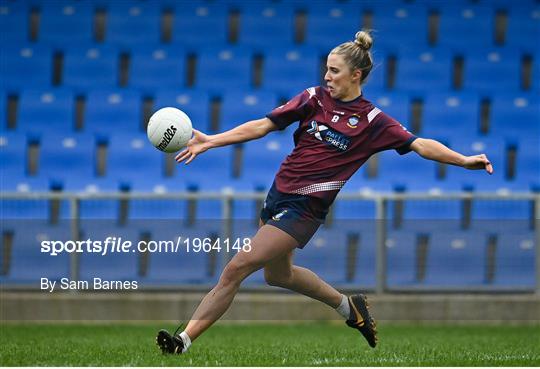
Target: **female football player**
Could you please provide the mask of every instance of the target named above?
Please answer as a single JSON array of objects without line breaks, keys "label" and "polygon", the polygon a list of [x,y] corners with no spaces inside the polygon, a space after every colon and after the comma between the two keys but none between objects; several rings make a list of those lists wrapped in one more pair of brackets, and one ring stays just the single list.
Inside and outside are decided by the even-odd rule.
[{"label": "female football player", "polygon": [[308,88],[285,104],[276,108],[263,118],[250,121],[226,132],[214,135],[207,135],[196,130],[186,149],[176,156],[176,161],[188,164],[199,155],[212,148],[244,142],[260,138],[273,131],[282,129],[299,120],[299,126],[294,134],[295,148],[282,164],[271,187],[260,215],[260,228],[253,238],[251,252],[238,252],[225,267],[216,286],[204,297],[183,332],[171,335],[163,329],[158,333],[157,342],[163,353],[182,353],[187,351],[193,341],[197,338],[226,312],[244,279],[257,270],[264,268],[264,276],[269,285],[287,288],[320,301],[334,308],[344,317],[347,325],[360,331],[371,347],[375,347],[377,340],[375,323],[369,312],[366,297],[362,294],[347,297],[318,277],[313,271],[293,264],[294,249],[303,248],[324,221],[329,208],[339,191],[347,181],[372,154],[393,148],[402,155],[412,150],[424,158],[475,170],[484,169],[490,174],[494,171],[486,155],[466,156],[451,150],[437,141],[416,137],[362,96],[362,87],[373,66],[371,53],[372,39],[368,32],[360,31],[355,36],[355,40],[335,47],[327,57],[326,86]]}]

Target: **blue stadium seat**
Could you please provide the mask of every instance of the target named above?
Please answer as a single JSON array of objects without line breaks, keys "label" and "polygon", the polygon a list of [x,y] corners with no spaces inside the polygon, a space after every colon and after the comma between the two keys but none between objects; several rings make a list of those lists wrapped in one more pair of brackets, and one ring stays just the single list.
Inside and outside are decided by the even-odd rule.
[{"label": "blue stadium seat", "polygon": [[[221,200],[203,198],[196,201],[195,206],[196,206],[195,213],[195,219],[197,222],[206,221],[212,221],[216,222],[221,219],[223,219],[223,201]],[[224,183],[217,186],[206,185],[201,187],[202,191],[221,191],[223,192],[225,188],[233,188],[225,179]],[[200,180],[199,185],[200,187]]]},{"label": "blue stadium seat", "polygon": [[44,134],[40,137],[40,151],[39,176],[51,179],[61,184],[66,180],[73,177],[85,180],[89,180],[93,178],[95,174],[95,142],[92,136],[78,134],[55,132],[56,133]]},{"label": "blue stadium seat", "polygon": [[[0,135],[0,160],[2,163],[2,177],[0,183],[0,188],[4,191],[14,192],[49,191],[52,184],[48,179],[33,176],[29,176],[27,170],[27,150],[29,138],[24,135],[17,132],[5,132]],[[33,208],[31,205],[29,212],[14,207],[14,213],[3,213],[7,216],[17,216],[20,211],[22,216],[25,214],[32,216]],[[1,210],[7,211],[4,206]],[[34,137],[30,139],[34,142]]]},{"label": "blue stadium seat", "polygon": [[192,162],[188,165],[180,164],[177,169],[175,178],[184,180],[188,187],[204,191],[218,191],[228,187],[233,187],[232,180],[232,170],[233,150],[233,146],[227,146],[210,150],[199,156]]},{"label": "blue stadium seat", "polygon": [[401,4],[397,5],[391,5],[386,2],[374,2],[372,7],[373,17],[373,36],[376,47],[389,50],[409,49],[411,46],[420,48],[428,45],[428,12],[426,6]]},{"label": "blue stadium seat", "polygon": [[533,63],[531,81],[531,90],[534,91],[540,92],[540,52],[535,53],[537,54],[533,54]]},{"label": "blue stadium seat", "polygon": [[[393,187],[400,187],[405,186],[407,190],[411,191],[428,190],[433,187],[437,187],[439,181],[436,177],[436,166],[434,162],[422,158],[414,152],[409,153],[405,155],[399,155],[393,150],[389,150],[379,153],[378,174],[378,179],[382,181],[387,181],[391,183]],[[422,177],[421,181],[417,180]]]},{"label": "blue stadium seat", "polygon": [[265,51],[269,45],[293,45],[294,23],[294,15],[293,8],[288,4],[278,4],[254,2],[244,2],[254,6],[248,6],[241,10],[239,41],[241,44],[253,47],[260,51]]},{"label": "blue stadium seat", "polygon": [[130,74],[129,86],[137,88],[147,93],[151,93],[160,89],[177,89],[185,86],[185,55],[183,51],[177,48],[169,47],[156,47],[146,48],[140,47],[133,50],[131,57]]},{"label": "blue stadium seat", "polygon": [[465,57],[465,62],[463,82],[463,88],[484,94],[488,94],[498,90],[503,90],[507,92],[517,92],[521,90],[521,55],[517,50],[505,49],[507,50],[484,49],[477,51],[469,51]]},{"label": "blue stadium seat", "polygon": [[434,232],[429,239],[429,247],[428,251],[426,276],[423,284],[433,287],[461,287],[468,286],[472,287],[482,285],[486,282],[485,277],[485,260],[487,240],[486,236],[483,232],[464,231],[460,232]]},{"label": "blue stadium seat", "polygon": [[[219,236],[222,237],[222,242],[224,235],[224,223],[222,218],[200,218],[196,219],[195,218],[193,223],[186,222],[182,219],[158,220],[156,224],[151,223],[146,226],[144,220],[141,229],[149,230],[152,232],[166,232],[177,233],[178,229],[183,230],[185,229],[185,236],[201,238],[210,238]],[[227,250],[222,250],[222,257],[226,255],[223,254]],[[176,226],[180,221],[181,227]],[[218,203],[221,203],[221,200],[217,200]],[[217,266],[221,266],[220,261]],[[218,262],[220,258],[218,255]]]},{"label": "blue stadium seat", "polygon": [[[63,191],[80,192],[87,194],[91,194],[105,192],[115,192],[122,191],[126,184],[122,182],[116,177],[81,177],[69,176],[64,179],[63,184]],[[98,137],[98,142],[102,139]],[[99,210],[96,212],[100,213]]]},{"label": "blue stadium seat", "polygon": [[227,40],[228,9],[226,5],[222,3],[196,2],[175,2],[171,5],[174,9],[174,16],[172,42],[190,49],[198,50],[201,45],[209,45],[215,48],[222,47],[226,44]]},{"label": "blue stadium seat", "polygon": [[368,194],[372,194],[378,192],[382,192],[386,193],[393,192],[395,189],[392,184],[388,181],[373,177],[369,177],[366,175],[362,175],[361,173],[353,175],[344,188],[351,191],[356,192]]},{"label": "blue stadium seat", "polygon": [[63,1],[61,2],[52,2],[40,7],[40,26],[38,38],[39,42],[62,48],[68,45],[74,45],[87,44],[93,40],[93,22],[94,10],[90,2],[82,3]]},{"label": "blue stadium seat", "polygon": [[287,2],[297,11],[306,11],[311,10],[312,7],[316,7],[317,6],[321,7],[331,5],[335,2],[331,1],[327,3],[325,2],[314,2],[307,0],[291,0]]},{"label": "blue stadium seat", "polygon": [[521,183],[530,188],[540,184],[540,137],[532,137],[529,139],[520,141],[517,147],[516,172],[516,182]]},{"label": "blue stadium seat", "polygon": [[18,44],[5,47],[3,47],[2,54],[0,58],[0,84],[5,91],[12,92],[16,92],[28,88],[47,88],[51,86],[52,78],[52,53],[50,48],[42,45],[28,45],[22,46]]},{"label": "blue stadium seat", "polygon": [[423,106],[422,115],[422,136],[429,138],[454,140],[463,137],[474,137],[478,135],[480,131],[480,101],[479,96],[473,92],[442,93],[435,92],[426,94]]},{"label": "blue stadium seat", "polygon": [[[185,228],[180,225],[175,225],[171,222],[167,222],[151,233],[151,239],[155,241],[176,241],[180,236],[180,250],[174,253],[166,252],[153,253],[149,254],[148,273],[142,281],[143,285],[162,284],[191,284],[212,283],[216,281],[219,276],[217,268],[212,269],[210,263],[210,254],[207,252],[187,252],[185,242],[189,237],[190,241],[190,246],[193,246],[194,239],[203,240],[207,237],[211,237],[211,233],[205,232],[198,229]],[[223,254],[219,253],[215,256],[218,258]]]},{"label": "blue stadium seat", "polygon": [[[358,250],[356,256],[356,266],[353,278],[351,282],[355,285],[357,285],[374,288],[376,284],[376,235],[375,228],[370,226],[370,223],[366,222],[360,226]],[[356,233],[355,231],[348,231],[347,236]]]},{"label": "blue stadium seat", "polygon": [[116,133],[131,133],[142,132],[141,115],[141,97],[140,93],[134,90],[113,90],[93,90],[88,93],[86,101],[86,111],[84,123],[84,130],[87,132],[97,133],[106,135]]},{"label": "blue stadium seat", "polygon": [[63,85],[71,88],[80,93],[84,93],[89,89],[97,89],[112,88],[118,86],[118,62],[119,54],[116,48],[108,45],[104,46],[83,45],[78,47],[68,48],[65,52],[63,79]]},{"label": "blue stadium seat", "polygon": [[[50,186],[50,181],[42,178],[29,177],[27,171],[27,146],[28,140],[26,136],[19,133],[4,133],[0,135],[0,162],[2,162],[2,170],[0,174],[0,190],[3,192],[16,192],[27,193],[33,191],[48,191]],[[5,199],[1,201],[0,208],[1,216],[3,220],[18,218],[41,219],[46,219],[48,215],[48,202],[44,200],[34,200],[30,201],[10,200]]]},{"label": "blue stadium seat", "polygon": [[295,253],[294,264],[300,266],[310,269],[327,282],[331,284],[342,284],[346,283],[347,236],[342,230],[335,231],[328,228],[320,228],[317,232],[305,247]]},{"label": "blue stadium seat", "polygon": [[498,286],[513,287],[526,287],[533,288],[535,284],[535,236],[534,232],[526,232],[512,233],[500,232],[498,234],[495,265],[495,278],[493,284]]},{"label": "blue stadium seat", "polygon": [[377,44],[374,44],[374,48],[372,52],[373,62],[374,63],[371,71],[364,83],[365,83],[362,88],[363,93],[369,96],[376,96],[383,93],[387,86],[387,60],[392,53],[393,52],[377,48]]},{"label": "blue stadium seat", "polygon": [[491,111],[490,118],[491,116],[489,135],[503,136],[516,142],[523,138],[536,137],[540,137],[540,98],[535,94],[522,94],[502,93],[494,96],[492,100]]},{"label": "blue stadium seat", "polygon": [[220,123],[220,130],[224,130],[232,128],[251,120],[260,119],[264,117],[277,106],[277,97],[273,92],[261,91],[246,92],[241,90],[227,92],[224,96],[222,103],[222,111]]},{"label": "blue stadium seat", "polygon": [[434,199],[429,201],[423,200],[409,200],[402,202],[403,210],[401,221],[399,223],[396,214],[396,202],[390,202],[388,208],[388,219],[387,230],[394,232],[410,232],[418,235],[423,234],[431,235],[443,232],[459,232],[462,228],[462,201],[456,200],[438,200]]},{"label": "blue stadium seat", "polygon": [[364,97],[370,101],[382,111],[407,127],[407,123],[411,115],[410,112],[410,99],[408,94],[400,92],[380,92],[371,93],[368,87]]},{"label": "blue stadium seat", "polygon": [[482,229],[494,227],[493,231],[501,231],[499,225],[508,226],[510,223],[515,222],[515,227],[521,226],[524,230],[528,228],[532,214],[532,209],[530,201],[520,200],[486,200],[476,199],[478,200],[473,200],[471,212],[475,223],[475,228]]},{"label": "blue stadium seat", "polygon": [[507,8],[508,14],[508,24],[505,39],[505,45],[514,46],[519,48],[524,51],[531,52],[538,49],[537,44],[540,37],[540,11],[538,3],[529,5],[519,2],[521,3],[514,3]]},{"label": "blue stadium seat", "polygon": [[416,269],[417,264],[416,259],[416,255],[417,233],[412,231],[390,231],[385,242],[387,250],[387,284],[389,288],[395,287],[399,287],[418,284]]},{"label": "blue stadium seat", "polygon": [[[375,219],[376,213],[375,206],[375,202],[371,200],[358,201],[354,201],[346,199],[340,200],[338,196],[338,199],[334,203],[332,207],[333,215],[336,221],[345,222],[349,220],[353,221],[357,220],[368,221]],[[342,190],[343,194],[347,191]]]},{"label": "blue stadium seat", "polygon": [[[91,281],[95,278],[100,278],[103,280],[110,280],[131,281],[139,278],[138,272],[140,252],[111,252],[111,245],[105,255],[98,253],[84,252],[79,255],[79,280],[87,280]],[[81,223],[81,240],[89,239],[93,241],[102,241],[103,246],[108,237],[116,238],[116,242],[131,242],[131,246],[130,250],[136,250],[137,242],[141,239],[139,230],[133,228],[118,226],[109,220],[87,220]]]},{"label": "blue stadium seat", "polygon": [[177,107],[186,113],[191,119],[193,127],[204,132],[210,131],[210,98],[208,92],[201,90],[160,90],[155,94],[154,107],[155,111],[164,107]]},{"label": "blue stadium seat", "polygon": [[[405,220],[410,220],[412,224],[413,219],[414,220],[432,221],[432,230],[437,228],[436,224],[441,224],[446,221],[453,222],[461,218],[461,201],[457,200],[432,200],[428,201],[416,200],[406,200],[403,204],[403,216]],[[421,229],[428,229],[427,224],[426,227],[422,227]]]},{"label": "blue stadium seat", "polygon": [[0,5],[0,41],[3,47],[14,45],[12,46],[23,44],[29,40],[29,20],[30,12],[28,8],[28,4],[25,2],[11,2],[3,1]]},{"label": "blue stadium seat", "polygon": [[395,220],[392,214],[393,208],[391,207],[388,223],[388,228],[394,231],[413,232],[420,234],[433,234],[441,232],[460,232],[463,228],[461,219],[454,218],[454,214],[461,210],[461,203],[456,200],[452,201],[434,201],[432,204],[429,200],[424,204],[419,205],[419,201],[415,203],[411,203],[405,206],[410,208],[409,213],[423,211],[428,212],[430,209],[433,215],[440,211],[444,214],[451,214],[446,216],[442,215],[434,217],[405,218],[399,224],[394,224]]},{"label": "blue stadium seat", "polygon": [[116,179],[121,183],[129,185],[131,190],[136,191],[152,191],[156,185],[160,183],[164,173],[164,154],[153,147],[144,134],[126,133],[119,133],[109,135],[108,148],[107,173],[107,177]]},{"label": "blue stadium seat", "polygon": [[434,91],[440,92],[449,91],[451,88],[452,72],[452,58],[451,54],[448,50],[440,49],[431,50],[429,49],[419,50],[415,49],[412,51],[404,51],[399,54],[396,73],[396,88],[402,91],[419,92],[429,94]]},{"label": "blue stadium seat", "polygon": [[437,45],[443,46],[453,51],[461,52],[468,50],[484,49],[488,47],[494,46],[494,26],[495,10],[491,7],[487,7],[472,5],[446,5],[440,8],[440,20]]},{"label": "blue stadium seat", "polygon": [[[0,201],[0,212],[2,216],[2,220],[7,224],[11,222],[26,222],[24,221],[39,219],[44,220],[49,218],[49,201],[41,199],[39,200],[4,199]],[[28,193],[31,191],[48,191],[49,189],[38,189],[28,186],[28,188],[23,191],[16,191],[22,193]],[[21,181],[27,181],[27,178],[22,178]],[[26,182],[20,182],[22,183],[26,184]],[[9,188],[8,191],[12,191]]]},{"label": "blue stadium seat", "polygon": [[4,131],[8,130],[7,113],[7,101],[8,97],[4,90],[0,90],[0,132],[4,132]]},{"label": "blue stadium seat", "polygon": [[161,41],[161,8],[156,4],[137,2],[112,2],[107,4],[107,23],[105,40],[109,43],[128,50],[132,48],[147,44],[155,44]]},{"label": "blue stadium seat", "polygon": [[352,3],[339,3],[315,2],[310,4],[308,10],[305,39],[305,43],[317,47],[322,53],[328,53],[336,46],[342,43],[353,39],[356,32],[360,29],[361,11],[357,5]]},{"label": "blue stadium seat", "polygon": [[5,181],[3,185],[7,191],[13,191],[22,193],[26,193],[34,191],[41,191],[43,192],[50,191],[56,188],[57,184],[48,180],[47,178],[35,177],[23,177],[19,178],[10,178],[9,181]]},{"label": "blue stadium seat", "polygon": [[292,97],[309,87],[320,85],[320,61],[319,54],[312,48],[292,48],[275,48],[271,49],[266,52],[263,66],[263,86],[268,89],[277,93],[281,96],[288,98]]},{"label": "blue stadium seat", "polygon": [[55,132],[67,134],[73,131],[75,127],[74,123],[75,111],[74,107],[75,99],[71,91],[63,89],[44,89],[36,90],[26,89],[21,93],[19,103],[17,125],[19,132],[26,132],[38,134],[46,132]]},{"label": "blue stadium seat", "polygon": [[129,219],[171,219],[182,220],[186,218],[187,212],[187,200],[158,200],[154,199],[150,200],[144,199],[131,199],[129,205]]},{"label": "blue stadium seat", "polygon": [[251,191],[257,189],[269,189],[277,172],[281,164],[292,151],[293,147],[292,140],[283,140],[279,139],[277,134],[270,134],[263,138],[245,143],[243,147],[243,157],[242,174],[239,180],[245,189]]},{"label": "blue stadium seat", "polygon": [[16,190],[17,184],[26,176],[27,142],[27,138],[23,135],[11,132],[0,134],[0,160],[2,163],[1,179],[0,183],[2,191],[12,191]]},{"label": "blue stadium seat", "polygon": [[471,155],[486,154],[494,167],[494,171],[492,175],[488,175],[485,171],[481,170],[470,171],[460,167],[448,165],[446,180],[455,184],[459,188],[469,188],[478,191],[502,191],[512,187],[512,184],[507,181],[505,175],[507,165],[506,154],[507,147],[504,139],[496,137],[479,137],[479,138],[455,140],[449,143],[450,148],[465,155]]},{"label": "blue stadium seat", "polygon": [[[115,199],[84,199],[79,202],[79,213],[82,221],[91,220],[105,219],[114,223],[118,218],[119,214],[119,201]],[[109,192],[117,192],[119,188],[105,189]],[[97,186],[93,183],[94,181],[88,180],[89,186]],[[97,193],[104,188],[96,188],[95,193]],[[66,188],[66,191],[73,190],[70,188]],[[82,189],[78,188],[76,190],[80,191]],[[93,191],[86,191],[91,193]]]},{"label": "blue stadium seat", "polygon": [[[70,273],[69,254],[65,253],[54,256],[41,252],[41,242],[46,241],[67,241],[71,239],[70,229],[68,223],[55,226],[48,225],[46,221],[33,219],[24,221],[18,220],[3,221],[0,228],[3,237],[6,232],[13,233],[13,241],[9,263],[9,267],[7,275],[0,277],[0,284],[19,284],[30,285],[36,288],[40,286],[41,278],[47,278],[51,281],[58,281],[62,278],[70,278]],[[3,242],[2,252],[6,246]]]},{"label": "blue stadium seat", "polygon": [[252,77],[252,57],[251,53],[248,49],[240,47],[217,47],[212,49],[202,50],[198,55],[196,74],[196,87],[206,89],[210,92],[216,94],[222,93],[223,90],[231,90],[234,85],[234,89],[245,90],[252,86],[251,75]]},{"label": "blue stadium seat", "polygon": [[[500,9],[505,10],[508,8],[510,8],[509,3],[503,0],[485,0],[478,2],[480,3],[492,6],[497,9]],[[515,7],[520,9],[533,6],[536,2],[536,0],[524,0],[516,4],[512,3],[512,7]]]},{"label": "blue stadium seat", "polygon": [[[251,235],[255,234],[259,222],[262,203],[258,203],[256,199],[234,199],[232,206],[232,216],[234,220],[236,227],[236,223],[240,223],[240,226],[247,226],[249,231],[254,230],[254,231]],[[249,190],[250,191],[254,190],[251,187]],[[259,191],[262,189],[254,189]],[[261,190],[261,194],[265,194]]]}]

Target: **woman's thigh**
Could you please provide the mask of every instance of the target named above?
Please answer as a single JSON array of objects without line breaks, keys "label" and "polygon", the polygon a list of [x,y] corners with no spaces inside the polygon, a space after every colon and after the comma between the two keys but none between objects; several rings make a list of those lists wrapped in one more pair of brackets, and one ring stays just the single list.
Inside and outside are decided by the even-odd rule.
[{"label": "woman's thigh", "polygon": [[234,256],[231,262],[238,263],[241,265],[249,265],[253,271],[261,268],[276,259],[279,259],[291,253],[298,245],[298,241],[290,235],[282,230],[271,225],[263,225],[251,240],[251,248],[249,250],[243,250]]}]

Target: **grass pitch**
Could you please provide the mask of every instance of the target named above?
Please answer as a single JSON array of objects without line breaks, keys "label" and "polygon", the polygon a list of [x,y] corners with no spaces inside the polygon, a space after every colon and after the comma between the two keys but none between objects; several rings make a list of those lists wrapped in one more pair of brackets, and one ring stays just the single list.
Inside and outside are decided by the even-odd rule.
[{"label": "grass pitch", "polygon": [[483,326],[427,326],[380,324],[378,328],[379,334],[379,344],[375,350],[370,348],[359,333],[341,324],[325,323],[294,323],[287,325],[258,324],[230,325],[225,324],[214,326],[196,341],[187,354],[179,356],[163,356],[155,344],[155,335],[159,328],[174,330],[173,326],[156,323],[105,325],[31,324],[9,324],[0,326],[0,366],[540,366],[540,327],[522,326],[501,327]]}]

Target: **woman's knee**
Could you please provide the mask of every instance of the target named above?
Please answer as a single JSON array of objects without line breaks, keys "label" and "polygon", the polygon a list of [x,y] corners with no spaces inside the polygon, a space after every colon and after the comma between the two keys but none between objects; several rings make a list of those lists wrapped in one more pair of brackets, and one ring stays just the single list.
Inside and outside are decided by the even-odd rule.
[{"label": "woman's knee", "polygon": [[247,276],[259,268],[255,264],[247,261],[240,260],[236,260],[233,258],[225,267],[220,278],[220,283],[225,285],[230,284],[240,284]]}]

